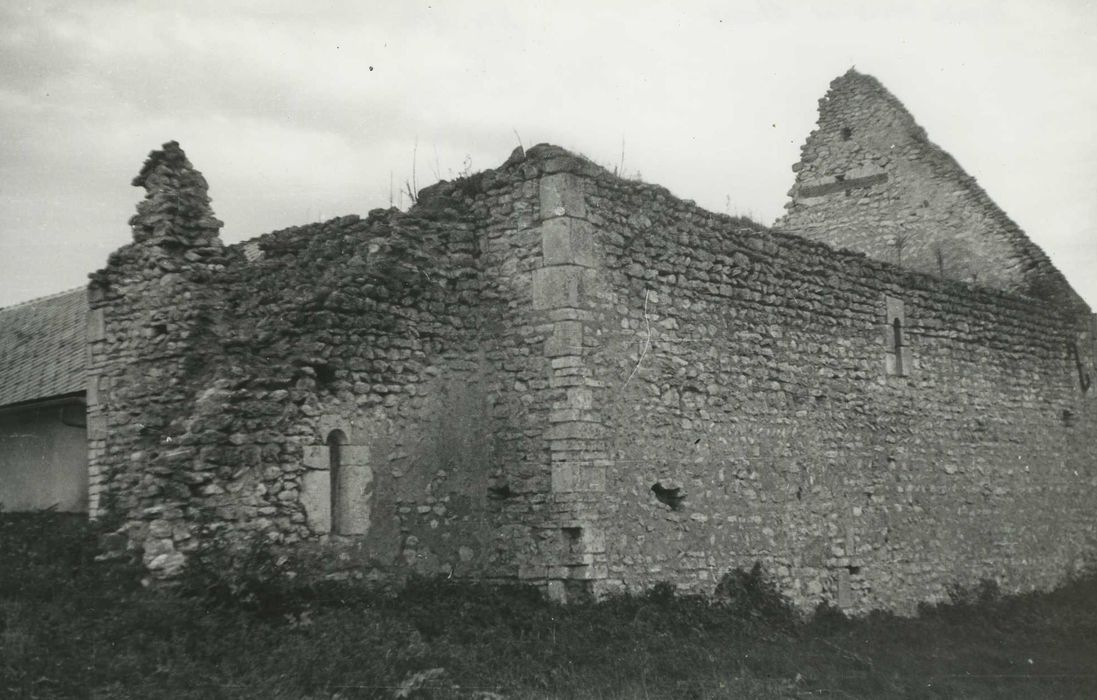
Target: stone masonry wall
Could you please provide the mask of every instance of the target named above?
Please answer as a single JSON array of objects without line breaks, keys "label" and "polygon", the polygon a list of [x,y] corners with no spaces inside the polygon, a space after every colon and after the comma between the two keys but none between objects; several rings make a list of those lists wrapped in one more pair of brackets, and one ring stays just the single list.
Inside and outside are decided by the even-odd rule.
[{"label": "stone masonry wall", "polygon": [[178,417],[195,398],[190,390],[191,378],[202,374],[209,345],[215,289],[209,283],[229,262],[217,232],[222,224],[213,216],[202,175],[191,169],[178,145],[172,142],[150,156],[133,184],[145,188],[147,195],[130,221],[135,242],[111,254],[107,269],[93,274],[89,290],[88,430],[91,515],[118,514],[120,523],[138,513],[147,520],[150,544],[143,551],[145,564],[156,570],[176,570],[194,537],[190,523],[174,516],[186,499],[188,487],[170,469],[180,450],[194,449],[173,443]]},{"label": "stone masonry wall", "polygon": [[685,589],[710,592],[723,572],[762,561],[798,605],[829,599],[851,610],[902,609],[942,595],[947,586],[997,576],[1008,590],[1053,584],[1094,551],[1097,466],[1090,448],[1097,426],[1088,379],[1094,372],[1093,328],[1081,335],[1066,314],[1032,299],[929,277],[699,209],[655,187],[617,179],[589,162],[550,145],[517,152],[499,169],[425,189],[410,211],[383,210],[270,233],[242,246],[221,245],[204,181],[175,143],[152,154],[135,183],[148,191],[132,221],[135,241],[115,253],[91,282],[89,420],[95,514],[113,526],[107,547],[140,556],[153,575],[171,577],[202,549],[258,536],[306,573],[384,579],[416,573],[527,581],[562,599],[673,581]]},{"label": "stone masonry wall", "polygon": [[1032,300],[921,275],[703,210],[674,198],[660,188],[619,180],[599,171],[576,182],[595,232],[591,258],[597,262],[601,299],[613,312],[600,315],[584,331],[599,338],[585,358],[608,455],[600,524],[609,568],[600,589],[637,589],[667,579],[690,591],[711,592],[722,573],[761,561],[791,599],[808,608],[825,599],[855,612],[881,607],[910,612],[916,602],[943,598],[948,588],[994,577],[1009,591],[1053,585],[1093,555],[1097,540],[1097,456],[1091,448],[1097,432],[1097,410],[1084,373],[1094,374],[1093,337],[1080,337],[1069,316]]},{"label": "stone masonry wall", "polygon": [[926,273],[1027,295],[1073,308],[1084,318],[1090,311],[1046,256],[949,155],[930,142],[904,106],[874,78],[852,70],[832,82],[829,90],[819,103],[819,123],[802,148],[801,161],[792,167],[797,175],[785,216],[775,224],[775,228]]},{"label": "stone masonry wall", "polygon": [[149,191],[134,220],[135,242],[112,255],[107,268],[93,276],[91,339],[96,515],[118,527],[109,546],[138,553],[155,576],[174,576],[193,552],[213,543],[258,536],[333,575],[379,578],[409,572],[526,580],[564,596],[570,579],[587,588],[598,539],[575,524],[589,517],[582,470],[567,470],[568,456],[584,452],[590,404],[578,364],[587,282],[582,282],[584,238],[568,236],[574,201],[567,171],[584,162],[549,146],[515,153],[501,169],[425,189],[410,212],[380,211],[276,232],[228,249],[218,240],[204,180],[173,142],[152,154],[136,183]]}]

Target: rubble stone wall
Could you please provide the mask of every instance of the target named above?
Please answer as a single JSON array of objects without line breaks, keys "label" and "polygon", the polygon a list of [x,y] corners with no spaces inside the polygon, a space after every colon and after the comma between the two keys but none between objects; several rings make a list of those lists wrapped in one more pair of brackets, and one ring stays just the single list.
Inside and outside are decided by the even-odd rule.
[{"label": "rubble stone wall", "polygon": [[[184,431],[183,421],[197,398],[194,389],[208,373],[218,290],[211,282],[229,261],[217,233],[222,224],[212,216],[203,176],[190,168],[177,144],[172,143],[150,156],[133,184],[145,188],[147,196],[131,221],[135,241],[111,254],[107,268],[93,275],[89,286],[88,363],[89,511],[98,518],[109,514],[127,534],[139,526],[145,564],[156,570],[176,570],[194,541],[193,520],[187,510],[193,474],[175,467],[191,458],[198,448],[179,439]],[[126,534],[120,534],[107,546],[124,546]]]},{"label": "rubble stone wall", "polygon": [[803,145],[801,161],[792,167],[797,175],[785,216],[775,224],[775,228],[930,274],[1032,296],[1066,306],[1076,306],[1083,317],[1089,311],[1048,258],[949,155],[932,143],[904,106],[874,78],[851,70],[833,81],[827,94],[820,100],[818,125]]},{"label": "rubble stone wall", "polygon": [[203,180],[174,143],[154,152],[137,182],[149,191],[133,222],[136,241],[117,252],[92,281],[91,384],[97,391],[90,412],[97,516],[117,522],[113,547],[138,552],[154,574],[170,576],[183,566],[189,553],[211,542],[253,533],[275,546],[288,545],[323,569],[369,577],[407,571],[545,581],[546,567],[518,564],[568,558],[570,543],[556,524],[563,516],[552,509],[550,454],[544,435],[554,396],[567,390],[551,384],[551,360],[541,348],[555,328],[557,309],[534,308],[534,273],[544,262],[540,211],[543,168],[552,168],[552,150],[516,156],[501,169],[423,190],[412,212],[381,211],[275,232],[245,246],[221,246]]},{"label": "rubble stone wall", "polygon": [[172,576],[200,549],[256,536],[315,574],[380,578],[412,572],[531,582],[559,597],[641,587],[664,580],[707,593],[727,570],[762,561],[799,605],[828,599],[854,610],[907,608],[956,584],[997,576],[1010,590],[1054,583],[1092,551],[1097,468],[1089,446],[1097,430],[1092,402],[1093,344],[1052,307],[1009,294],[936,279],[700,209],[658,188],[622,179],[551,145],[516,153],[499,169],[425,189],[410,211],[382,210],[279,231],[240,246],[222,246],[204,180],[173,142],[151,156],[136,181],[148,193],[132,222],[135,241],[114,254],[90,284],[89,428],[93,510],[114,529],[107,546],[139,555],[155,576]]},{"label": "rubble stone wall", "polygon": [[594,248],[606,302],[612,309],[593,331],[601,340],[587,362],[601,388],[594,393],[609,450],[601,518],[608,568],[602,589],[637,589],[667,579],[688,590],[710,592],[725,572],[761,561],[795,602],[809,608],[824,599],[854,611],[884,608],[910,611],[917,601],[944,598],[948,587],[997,578],[1008,591],[1055,584],[1093,554],[1097,539],[1097,452],[1097,408],[1085,377],[1095,373],[1092,335],[1079,335],[1070,315],[1035,301],[915,273],[697,208],[657,188],[601,174],[581,181],[588,217],[597,224]]}]

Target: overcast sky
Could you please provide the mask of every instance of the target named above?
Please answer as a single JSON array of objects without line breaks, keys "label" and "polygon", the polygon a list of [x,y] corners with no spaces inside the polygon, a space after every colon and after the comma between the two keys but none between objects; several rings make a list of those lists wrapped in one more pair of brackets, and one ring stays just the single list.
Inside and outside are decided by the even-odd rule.
[{"label": "overcast sky", "polygon": [[904,103],[932,139],[951,154],[1052,259],[1091,306],[1097,307],[1097,7],[1092,0],[948,2],[597,2],[362,2],[328,6],[297,1],[278,3],[96,3],[7,2],[0,12],[0,306],[78,286],[132,235],[126,223],[143,191],[128,185],[149,151],[174,138],[206,177],[225,242],[236,242],[273,229],[389,205],[391,190],[410,178],[414,152],[419,187],[463,171],[497,167],[517,144],[552,142],[606,165],[623,168],[714,211],[748,214],[768,225],[782,213],[798,155],[829,82],[851,66],[877,77]]}]

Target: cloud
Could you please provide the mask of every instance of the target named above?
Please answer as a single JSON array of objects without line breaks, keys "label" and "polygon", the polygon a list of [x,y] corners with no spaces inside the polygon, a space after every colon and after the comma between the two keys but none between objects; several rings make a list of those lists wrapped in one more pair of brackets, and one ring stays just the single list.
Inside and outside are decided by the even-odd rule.
[{"label": "cloud", "polygon": [[[926,128],[1057,261],[1074,259],[1097,219],[1086,184],[1097,177],[1091,121],[1097,109],[1097,40],[1089,30],[1097,16],[1093,4],[1004,2],[887,4],[855,0],[834,3],[770,2],[668,4],[611,2],[504,3],[481,0],[460,3],[334,3],[321,10],[299,3],[48,3],[0,9],[0,236],[5,241],[53,230],[55,241],[119,241],[138,193],[127,185],[149,150],[177,138],[210,181],[215,206],[230,240],[325,215],[388,206],[390,177],[396,190],[409,177],[415,142],[419,185],[459,171],[468,157],[476,169],[498,165],[521,137],[525,144],[553,141],[610,166],[619,164],[624,140],[625,168],[716,211],[751,212],[768,221],[781,213],[800,145],[815,123],[815,104],[832,78],[853,64],[880,77]],[[42,276],[50,262],[29,248],[23,261],[0,274]],[[86,271],[103,263],[98,252],[81,263]],[[78,209],[71,217],[54,211],[68,206]],[[1085,272],[1067,272],[1081,284]]]}]

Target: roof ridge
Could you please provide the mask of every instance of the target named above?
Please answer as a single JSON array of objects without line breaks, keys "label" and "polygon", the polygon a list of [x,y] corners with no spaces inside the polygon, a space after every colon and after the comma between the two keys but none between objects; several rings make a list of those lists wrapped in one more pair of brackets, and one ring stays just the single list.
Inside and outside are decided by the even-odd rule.
[{"label": "roof ridge", "polygon": [[86,291],[86,286],[79,286],[65,290],[15,303],[8,306],[0,307],[0,313],[44,301],[65,296],[78,291]]}]

